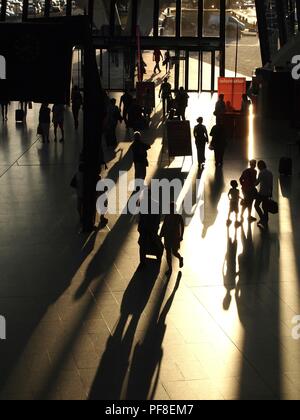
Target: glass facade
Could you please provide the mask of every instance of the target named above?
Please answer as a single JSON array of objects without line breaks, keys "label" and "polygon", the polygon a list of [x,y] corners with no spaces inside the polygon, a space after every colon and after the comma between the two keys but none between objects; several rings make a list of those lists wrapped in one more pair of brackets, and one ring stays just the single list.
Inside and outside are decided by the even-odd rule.
[{"label": "glass facade", "polygon": [[219,37],[220,35],[221,20],[220,9],[220,0],[204,0],[203,23],[203,36],[206,37]]},{"label": "glass facade", "polygon": [[[236,73],[250,77],[255,68],[261,66],[261,56],[264,62],[270,60],[278,50],[282,46],[298,33],[298,23],[300,16],[300,0],[262,0],[256,3],[258,16],[253,3],[242,0],[238,2],[234,0],[28,0],[28,10],[23,11],[22,2],[17,2],[0,0],[0,19],[15,22],[25,19],[71,15],[90,15],[95,37],[95,48],[98,52],[99,64],[107,88],[122,88],[128,79],[133,79],[137,58],[137,34],[139,34],[141,46],[146,58],[153,56],[153,49],[160,48],[163,54],[167,50],[172,51],[172,83],[175,89],[182,85],[191,91],[216,89],[218,75],[232,76]],[[152,68],[153,61],[149,58],[148,68]],[[259,36],[256,30],[260,27]]]}]

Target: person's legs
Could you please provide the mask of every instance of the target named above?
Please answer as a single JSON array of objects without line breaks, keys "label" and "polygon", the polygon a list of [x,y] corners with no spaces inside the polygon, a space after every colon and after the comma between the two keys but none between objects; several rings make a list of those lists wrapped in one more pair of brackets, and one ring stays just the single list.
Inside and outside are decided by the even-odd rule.
[{"label": "person's legs", "polygon": [[46,143],[47,139],[46,132],[46,126],[43,122],[40,126],[41,126],[42,140],[43,143]]},{"label": "person's legs", "polygon": [[62,137],[60,141],[61,143],[64,142],[64,122],[60,122],[62,123],[59,123],[59,125],[61,132]]},{"label": "person's legs", "polygon": [[123,119],[125,123],[127,129],[128,127],[128,109],[124,108],[123,113]]},{"label": "person's legs", "polygon": [[204,164],[206,160],[205,155],[205,143],[203,144],[197,144],[197,148],[198,162],[199,167]]},{"label": "person's legs", "polygon": [[5,121],[9,120],[8,119],[7,117],[8,115],[8,105],[5,105]]},{"label": "person's legs", "polygon": [[45,124],[46,141],[49,143],[50,143],[49,136],[50,128],[50,124]]},{"label": "person's legs", "polygon": [[264,218],[264,214],[261,208],[261,205],[263,201],[263,199],[259,194],[255,202],[255,208],[259,216],[261,222]]},{"label": "person's legs", "polygon": [[77,130],[79,126],[79,109],[78,107],[73,107],[72,109],[74,121],[76,131]]},{"label": "person's legs", "polygon": [[140,246],[140,263],[143,267],[146,263],[146,251],[144,247],[145,246]]},{"label": "person's legs", "polygon": [[1,105],[2,118],[4,122],[5,117],[4,119],[4,105]]},{"label": "person's legs", "polygon": [[135,163],[135,177],[136,181],[138,179],[145,180],[146,176],[146,170],[147,172],[146,166],[140,163]]},{"label": "person's legs", "polygon": [[216,147],[214,151],[215,155],[215,163],[217,167],[219,164],[219,152],[217,148]]},{"label": "person's legs", "polygon": [[166,273],[171,274],[173,269],[172,266],[172,249],[168,247],[166,247],[166,255],[168,266],[168,272]]},{"label": "person's legs", "polygon": [[54,142],[57,142],[57,135],[58,123],[56,122],[54,122]]},{"label": "person's legs", "polygon": [[227,222],[227,226],[230,226],[232,222],[231,219],[231,214],[232,212],[230,207],[228,214]]},{"label": "person's legs", "polygon": [[173,249],[173,255],[178,259],[180,264],[180,268],[183,268],[184,263],[184,259],[183,258],[177,249]]},{"label": "person's legs", "polygon": [[262,206],[264,214],[263,216],[263,220],[266,224],[267,226],[269,221],[268,203],[268,199],[269,198],[265,197],[262,202]]},{"label": "person's legs", "polygon": [[223,149],[221,150],[220,151],[220,156],[219,163],[222,167],[224,163],[224,160],[225,150]]},{"label": "person's legs", "polygon": [[163,107],[163,115],[165,118],[166,114],[167,99],[167,98],[163,97],[162,99]]},{"label": "person's legs", "polygon": [[161,73],[160,64],[160,62],[156,62],[155,69],[154,67],[154,72],[155,74],[157,69],[159,73]]}]

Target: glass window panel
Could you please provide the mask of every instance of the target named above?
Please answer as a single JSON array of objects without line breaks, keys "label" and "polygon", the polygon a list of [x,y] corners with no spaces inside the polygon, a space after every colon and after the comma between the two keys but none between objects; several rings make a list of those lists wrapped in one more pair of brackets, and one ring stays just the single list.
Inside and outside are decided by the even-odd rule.
[{"label": "glass window panel", "polygon": [[64,2],[62,2],[59,0],[53,0],[51,1],[50,10],[50,15],[51,17],[55,17],[64,16],[65,14]]},{"label": "glass window panel", "polygon": [[[251,79],[254,69],[262,66],[259,36],[256,30],[257,16],[255,7],[250,7],[246,9],[233,9],[231,14],[228,13],[227,20],[235,22],[236,23],[226,27],[226,76],[231,77],[235,75],[236,59],[237,56],[237,73]],[[271,22],[274,22],[274,14],[267,14],[271,30]],[[244,27],[241,25],[245,25],[245,28],[249,30],[245,32],[238,28]],[[248,20],[241,20],[244,16]],[[278,39],[274,42],[278,43]]]},{"label": "glass window panel", "polygon": [[211,91],[211,72],[212,56],[211,52],[203,52],[202,55],[202,90],[205,91]]},{"label": "glass window panel", "polygon": [[190,51],[189,54],[189,77],[188,82],[189,84],[188,89],[191,90],[198,91],[199,89],[199,52],[194,52]]},{"label": "glass window panel", "polygon": [[82,50],[80,49],[74,49],[73,54],[72,78],[72,84],[79,86],[82,90],[83,86],[83,57]]},{"label": "glass window panel", "polygon": [[141,35],[144,36],[153,36],[153,29],[154,7],[154,0],[140,0],[139,2],[138,13],[138,24],[140,28]]},{"label": "glass window panel", "polygon": [[219,51],[216,51],[215,54],[215,75],[214,86],[214,90],[217,91],[218,89],[218,82],[220,75],[220,63],[221,55]]},{"label": "glass window panel", "polygon": [[132,18],[132,1],[130,0],[117,0],[116,6],[115,17],[115,31],[116,35],[119,35],[128,36],[131,34]]},{"label": "glass window panel", "polygon": [[159,34],[160,36],[171,37],[175,37],[176,35],[176,1],[170,1],[160,0],[159,21]]},{"label": "glass window panel", "polygon": [[101,80],[102,87],[105,89],[109,89],[109,58],[108,51],[106,50],[96,50],[96,54],[98,65],[99,72]]},{"label": "glass window panel", "polygon": [[117,90],[123,90],[124,88],[125,73],[124,64],[124,55],[122,51],[118,50],[113,50],[111,51],[110,52],[110,89]]},{"label": "glass window panel", "polygon": [[219,37],[220,35],[220,0],[204,0],[203,24],[203,36],[206,37]]},{"label": "glass window panel", "polygon": [[179,70],[179,87],[182,87],[186,88],[185,84],[186,82],[186,55],[185,51],[180,51]]},{"label": "glass window panel", "polygon": [[22,4],[18,3],[10,2],[8,0],[6,10],[6,21],[14,23],[15,22],[20,22],[22,19],[22,13],[23,9]]},{"label": "glass window panel", "polygon": [[[98,0],[94,2],[94,28],[99,31],[102,36],[110,36],[109,20],[110,20],[109,16],[109,12],[105,6],[104,2],[102,1],[98,1]],[[82,8],[86,0],[80,0],[81,8],[81,10],[83,10]],[[78,0],[78,4],[79,6],[79,2]]]},{"label": "glass window panel", "polygon": [[183,0],[182,2],[181,17],[181,36],[186,37],[197,37],[198,35],[198,1],[192,0]]},{"label": "glass window panel", "polygon": [[[73,0],[72,3],[72,15],[84,15],[88,13],[88,0]],[[96,4],[100,2],[96,1],[95,4],[95,8],[96,6]]]}]

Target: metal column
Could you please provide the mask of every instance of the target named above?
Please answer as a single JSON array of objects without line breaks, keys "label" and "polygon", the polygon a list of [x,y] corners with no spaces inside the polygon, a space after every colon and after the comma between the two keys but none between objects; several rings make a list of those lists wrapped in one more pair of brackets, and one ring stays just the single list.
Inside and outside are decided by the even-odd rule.
[{"label": "metal column", "polygon": [[271,60],[270,53],[270,49],[268,33],[267,25],[266,12],[266,8],[265,1],[263,0],[255,0],[257,14],[258,26],[260,42],[262,62],[263,66],[268,62]]}]

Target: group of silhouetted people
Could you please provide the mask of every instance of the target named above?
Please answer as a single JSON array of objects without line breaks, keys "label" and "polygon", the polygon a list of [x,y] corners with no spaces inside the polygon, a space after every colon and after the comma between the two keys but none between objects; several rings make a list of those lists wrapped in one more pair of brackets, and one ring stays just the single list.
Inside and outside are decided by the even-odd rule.
[{"label": "group of silhouetted people", "polygon": [[189,96],[185,89],[181,86],[174,98],[172,92],[172,87],[168,80],[167,76],[161,85],[159,93],[159,97],[161,98],[163,107],[163,117],[165,118],[168,114],[172,113],[173,117],[176,117],[184,122],[186,119],[186,110],[188,106]]},{"label": "group of silhouetted people", "polygon": [[[64,143],[65,139],[65,130],[64,126],[65,118],[65,104],[61,104],[57,103],[53,105],[52,109],[50,108],[48,103],[43,103],[40,108],[39,115],[38,135],[40,135],[43,143],[50,143],[50,132],[51,120],[54,128],[54,142],[57,143],[57,142]],[[83,98],[79,88],[76,84],[72,89],[71,96],[71,104],[75,130],[78,130],[79,126],[79,114],[80,110],[83,106]],[[61,136],[58,141],[58,129],[60,130]],[[52,121],[51,118],[51,112],[52,114]]]}]

